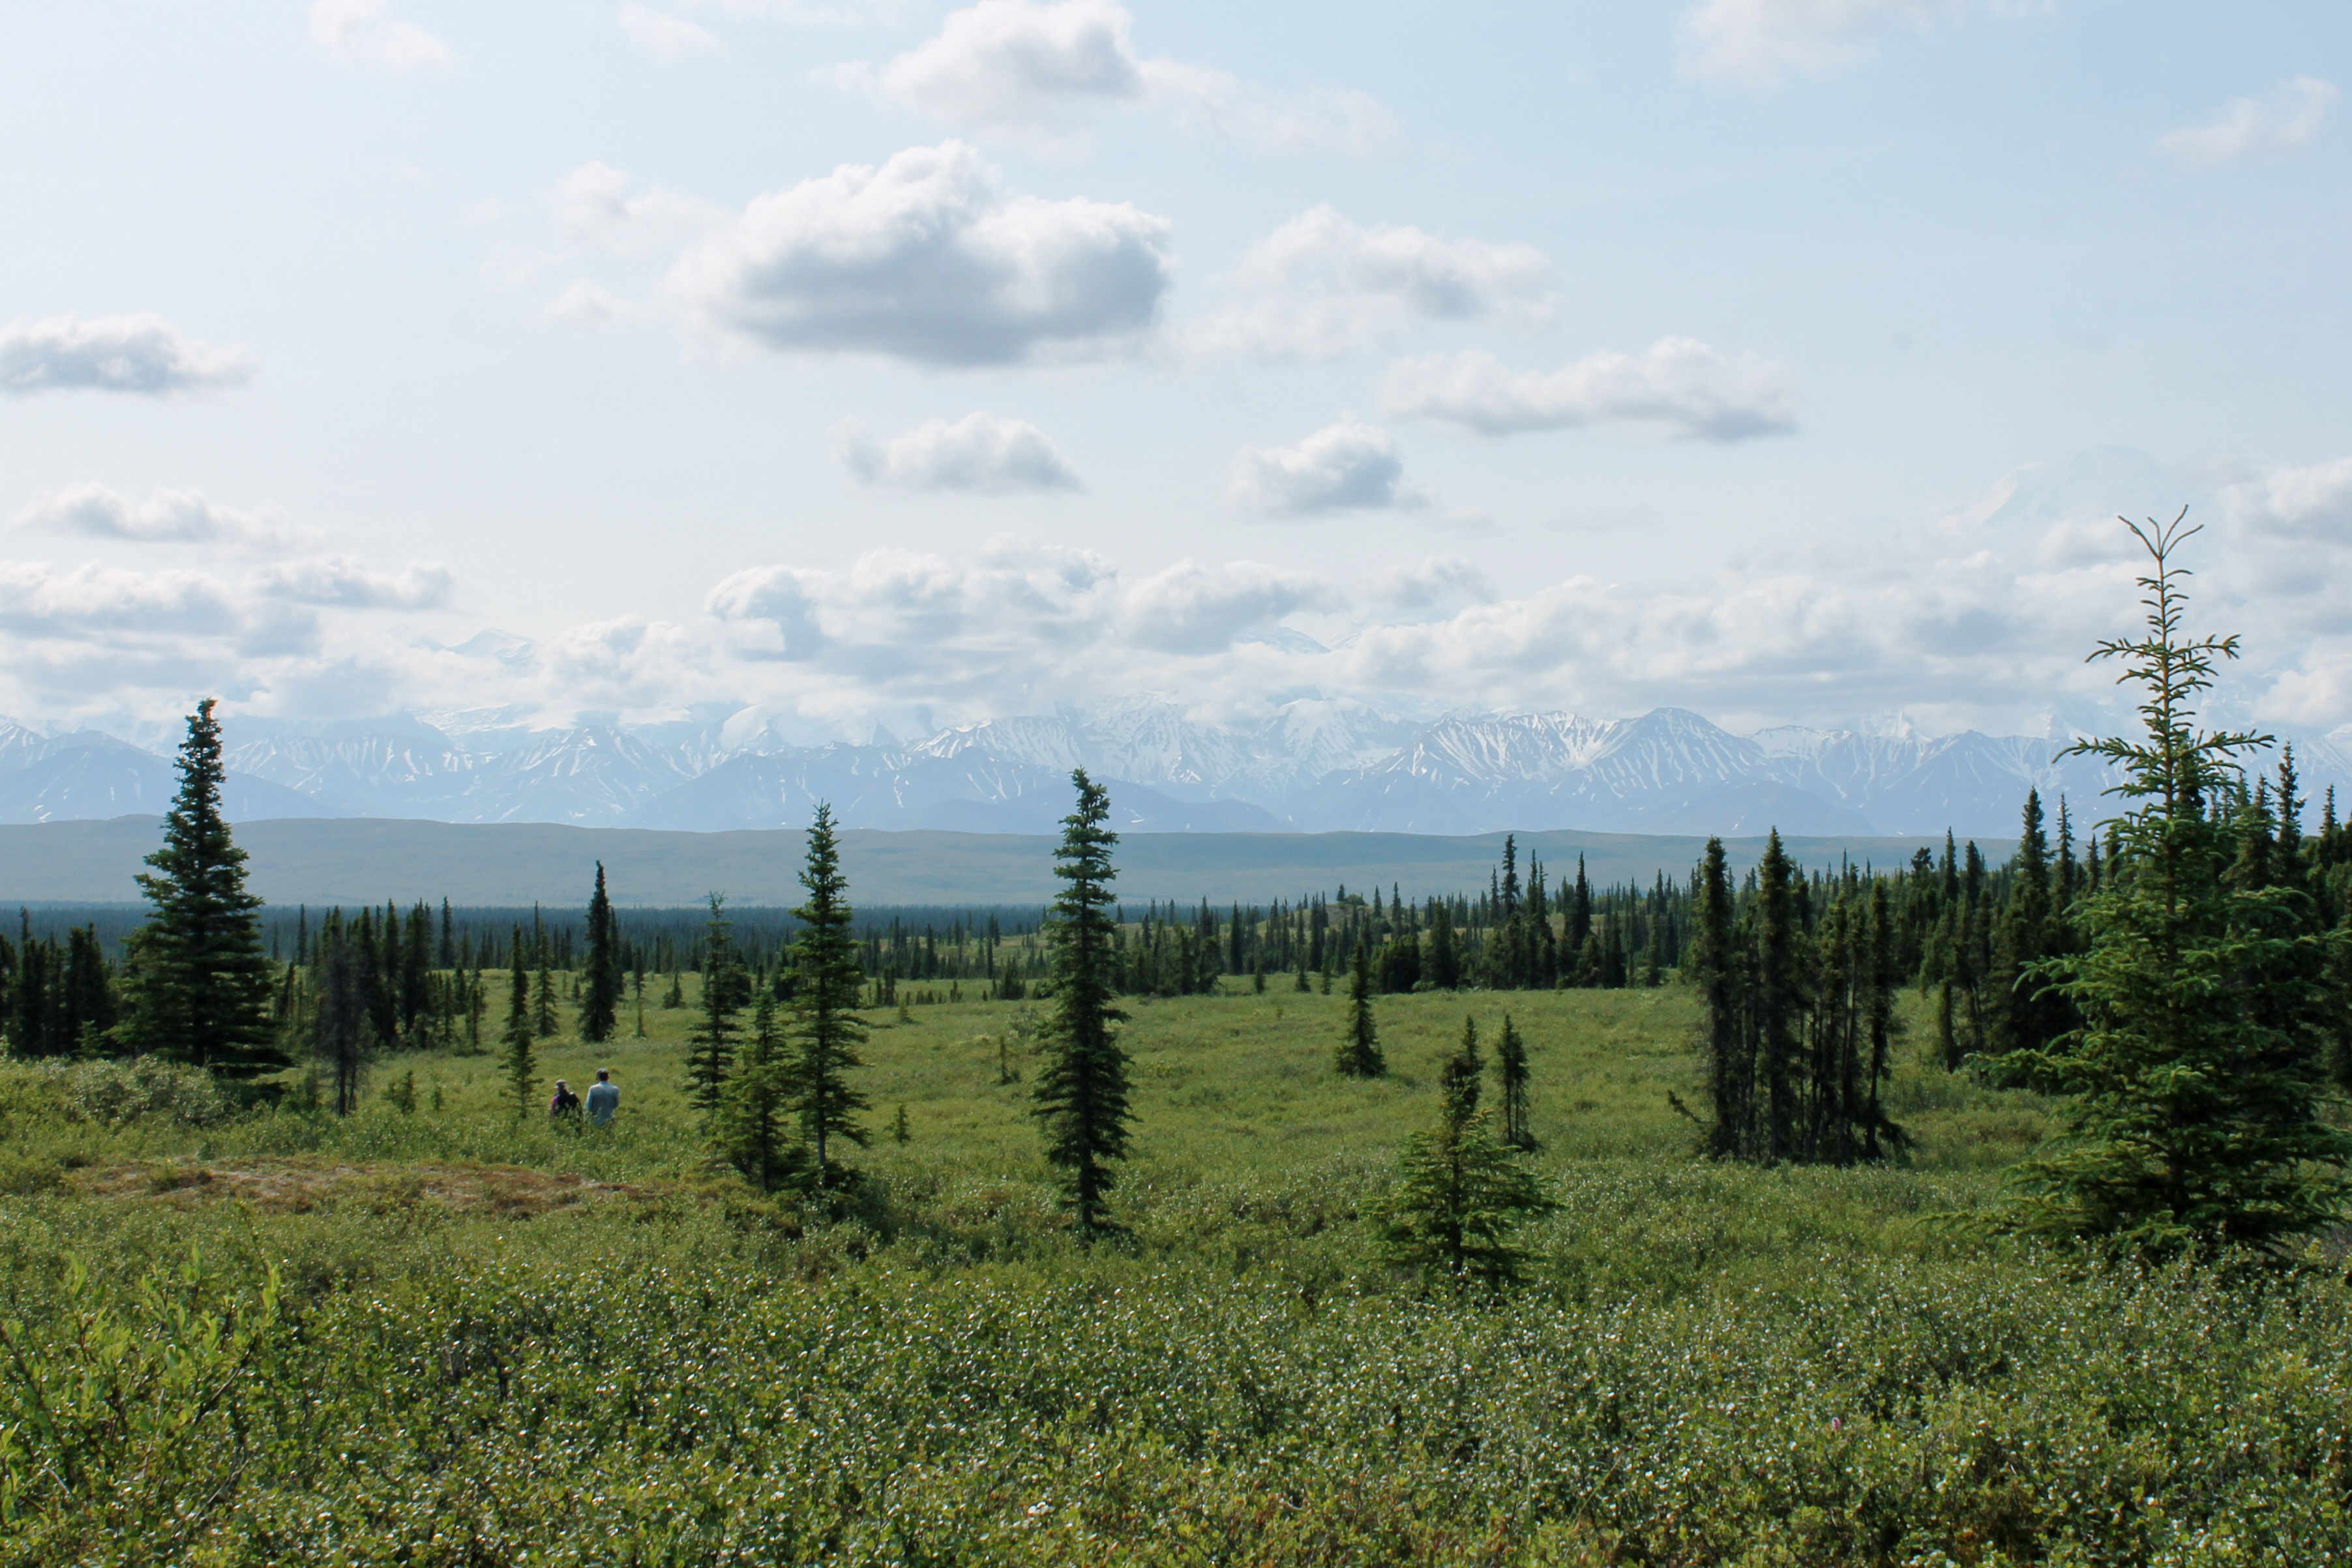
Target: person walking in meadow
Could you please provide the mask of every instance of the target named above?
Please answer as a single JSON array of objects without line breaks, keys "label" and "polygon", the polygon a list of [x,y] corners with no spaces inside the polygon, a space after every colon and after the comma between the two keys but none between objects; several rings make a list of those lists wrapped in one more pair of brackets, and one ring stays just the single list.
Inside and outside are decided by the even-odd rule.
[{"label": "person walking in meadow", "polygon": [[558,1125],[576,1124],[582,1110],[582,1101],[569,1087],[567,1081],[559,1078],[554,1084],[554,1093],[550,1102],[549,1115],[551,1122]]},{"label": "person walking in meadow", "polygon": [[620,1102],[620,1091],[611,1081],[609,1069],[598,1069],[595,1082],[586,1094],[585,1108],[590,1124],[599,1128],[609,1128]]}]

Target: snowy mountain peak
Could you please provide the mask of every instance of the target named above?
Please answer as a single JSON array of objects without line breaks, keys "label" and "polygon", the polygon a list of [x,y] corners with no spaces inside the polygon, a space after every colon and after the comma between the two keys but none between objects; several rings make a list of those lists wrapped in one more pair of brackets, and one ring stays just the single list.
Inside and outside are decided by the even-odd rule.
[{"label": "snowy mountain peak", "polygon": [[[1600,719],[1570,713],[1454,713],[1426,723],[1387,715],[1349,698],[1256,699],[1229,722],[1213,722],[1153,694],[1081,709],[939,728],[909,745],[816,739],[793,716],[759,709],[709,708],[652,725],[532,727],[532,715],[510,708],[337,723],[232,720],[226,759],[245,814],[314,814],[706,829],[789,824],[830,800],[845,825],[1045,831],[1066,809],[1068,771],[1081,765],[1108,785],[1130,831],[1372,831],[1452,833],[1559,828],[1662,832],[1751,831],[2011,834],[2027,789],[2070,800],[2085,822],[2105,811],[2105,768],[2046,737],[1784,727],[1740,737],[1688,710],[1664,707],[1631,719]],[[94,730],[53,737],[0,720],[0,821],[24,821],[158,810],[170,791],[166,758]],[[2308,795],[2352,779],[2352,747],[2335,737],[2296,741]]]}]

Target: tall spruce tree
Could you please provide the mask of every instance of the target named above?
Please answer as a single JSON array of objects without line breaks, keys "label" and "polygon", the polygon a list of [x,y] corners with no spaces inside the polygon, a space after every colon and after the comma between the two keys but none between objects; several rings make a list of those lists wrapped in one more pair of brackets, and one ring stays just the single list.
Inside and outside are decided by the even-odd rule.
[{"label": "tall spruce tree", "polygon": [[1474,1019],[1466,1019],[1463,1039],[1441,1072],[1439,1114],[1435,1129],[1407,1138],[1395,1186],[1374,1212],[1381,1249],[1388,1262],[1415,1271],[1429,1287],[1493,1292],[1523,1281],[1530,1254],[1513,1239],[1518,1224],[1554,1207],[1517,1152],[1496,1142],[1478,1106],[1483,1067]]},{"label": "tall spruce tree", "polygon": [[310,1026],[312,1056],[327,1069],[331,1083],[331,1108],[338,1117],[347,1117],[357,1105],[367,1064],[378,1042],[361,988],[362,967],[338,916],[331,914],[320,931]]},{"label": "tall spruce tree", "polygon": [[1755,1038],[1754,1056],[1763,1092],[1764,1157],[1769,1163],[1790,1157],[1797,1131],[1801,1030],[1808,1001],[1800,949],[1803,936],[1797,902],[1801,887],[1801,877],[1773,828],[1759,867],[1749,998]]},{"label": "tall spruce tree", "polygon": [[709,1116],[718,1111],[723,1088],[732,1069],[740,1028],[738,1019],[747,988],[721,894],[709,894],[709,916],[705,928],[700,1017],[688,1035],[686,1091],[689,1103]]},{"label": "tall spruce tree", "polygon": [[1339,1051],[1337,1065],[1342,1075],[1373,1079],[1385,1074],[1385,1059],[1378,1041],[1371,994],[1370,963],[1368,946],[1358,944],[1352,961],[1349,1031]]},{"label": "tall spruce tree", "polygon": [[536,1035],[531,1019],[530,977],[521,930],[518,924],[511,936],[511,967],[509,1006],[501,1039],[505,1051],[502,1065],[519,1120],[529,1116],[533,1109],[537,1082],[535,1051]]},{"label": "tall spruce tree", "polygon": [[713,1139],[719,1154],[763,1192],[798,1184],[808,1172],[806,1150],[792,1138],[789,1092],[791,1060],[771,992],[763,988],[758,996],[752,1026],[732,1075],[724,1086]]},{"label": "tall spruce tree", "polygon": [[866,1038],[866,1027],[856,1012],[865,981],[830,804],[819,803],[807,836],[804,865],[800,877],[807,900],[792,912],[803,927],[793,946],[793,1052],[787,1075],[788,1097],[814,1157],[813,1177],[822,1189],[845,1186],[850,1173],[836,1158],[836,1139],[865,1146],[868,1135],[856,1116],[869,1103],[851,1083],[848,1074],[862,1064],[857,1049]]},{"label": "tall spruce tree", "polygon": [[1034,1113],[1042,1123],[1047,1161],[1060,1175],[1064,1198],[1085,1238],[1107,1228],[1107,1196],[1116,1181],[1111,1165],[1126,1157],[1130,1113],[1127,1055],[1118,1041],[1115,1025],[1128,1016],[1114,1005],[1117,957],[1111,852],[1118,837],[1105,826],[1110,810],[1108,793],[1081,768],[1073,772],[1077,809],[1066,819],[1055,870],[1062,883],[1045,930],[1055,957],[1053,1007],[1045,1058],[1034,1091]]},{"label": "tall spruce tree", "polygon": [[2278,827],[2268,807],[2247,797],[2236,758],[2268,743],[2267,736],[2199,728],[2195,706],[2221,662],[2240,656],[2236,636],[2190,636],[2185,629],[2187,572],[2173,557],[2196,532],[2184,513],[2168,524],[2127,525],[2149,557],[2142,636],[2101,642],[2091,657],[2122,661],[2120,683],[2138,686],[2141,734],[2084,741],[2071,749],[2121,767],[2126,810],[2110,828],[2111,858],[2099,890],[2077,903],[2084,951],[2043,966],[2081,1014],[2082,1026],[2044,1048],[2011,1058],[2027,1078],[2064,1095],[2057,1137],[2019,1172],[2022,1191],[2011,1221],[2023,1229],[2155,1254],[2210,1254],[2232,1245],[2261,1249],[2340,1223],[2352,1189],[2343,1176],[2352,1139],[2321,1117],[2330,1001],[2326,971],[2346,936],[2327,925],[2305,884],[2262,872]]},{"label": "tall spruce tree", "polygon": [[1530,1077],[1525,1042],[1510,1016],[1506,1013],[1497,1046],[1496,1060],[1500,1090],[1501,1141],[1507,1146],[1525,1152],[1533,1152],[1537,1146],[1531,1126]]},{"label": "tall spruce tree", "polygon": [[2018,1051],[2040,1051],[2074,1027],[2073,1009],[2044,971],[2044,961],[2067,950],[2063,913],[2059,906],[2059,880],[2053,876],[2042,809],[2037,792],[2029,790],[2009,896],[1993,923],[1990,991],[1992,1023],[1988,1042],[1989,1070],[1997,1079],[2002,1076],[1998,1059]]},{"label": "tall spruce tree", "polygon": [[615,1033],[625,982],[618,950],[616,921],[607,892],[605,869],[599,860],[587,918],[585,973],[578,1026],[582,1040],[593,1043],[604,1043]]},{"label": "tall spruce tree", "polygon": [[1691,966],[1706,1017],[1706,1063],[1713,1118],[1707,1125],[1707,1153],[1717,1158],[1748,1157],[1756,1142],[1755,1064],[1745,1028],[1745,989],[1734,930],[1737,913],[1726,853],[1720,838],[1709,838],[1698,876]]},{"label": "tall spruce tree", "polygon": [[206,698],[191,716],[176,761],[181,785],[164,821],[163,846],[145,859],[153,871],[136,879],[153,913],[129,941],[133,1010],[128,1032],[133,1048],[208,1069],[226,1079],[248,1079],[289,1065],[269,1017],[274,986],[254,913],[264,902],[245,888],[246,852],[236,846],[221,809],[220,791],[225,778],[215,699]]}]

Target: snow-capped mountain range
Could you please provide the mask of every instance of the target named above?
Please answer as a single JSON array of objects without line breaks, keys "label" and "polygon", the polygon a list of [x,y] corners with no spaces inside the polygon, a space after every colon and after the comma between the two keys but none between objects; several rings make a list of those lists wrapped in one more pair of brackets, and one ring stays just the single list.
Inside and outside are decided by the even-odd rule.
[{"label": "snow-capped mountain range", "polygon": [[[507,711],[315,724],[233,719],[227,727],[228,809],[235,818],[373,817],[709,831],[803,826],[819,800],[847,827],[1044,833],[1069,809],[1068,770],[1080,765],[1110,784],[1119,826],[1143,831],[1387,831],[1441,834],[1560,829],[1670,833],[1935,834],[2009,835],[2028,787],[2071,800],[2084,819],[2102,814],[2106,768],[2086,758],[2058,759],[2064,739],[1784,728],[1739,737],[1687,710],[1661,708],[1633,719],[1595,719],[1563,713],[1454,715],[1430,722],[1402,719],[1346,698],[1295,700],[1253,724],[1203,724],[1171,703],[1139,697],[1089,710],[1013,717],[946,729],[909,743],[878,731],[871,744],[788,745],[751,713],[649,726],[529,729]],[[0,719],[0,821],[25,822],[161,812],[174,788],[168,759],[95,730],[50,735]],[[2308,795],[2352,780],[2352,754],[2334,737],[2295,737]]]}]

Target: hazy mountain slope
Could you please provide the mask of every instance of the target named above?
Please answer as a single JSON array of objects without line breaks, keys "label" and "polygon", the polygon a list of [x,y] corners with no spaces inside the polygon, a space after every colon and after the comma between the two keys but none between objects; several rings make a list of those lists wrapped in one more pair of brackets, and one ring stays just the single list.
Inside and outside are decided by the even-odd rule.
[{"label": "hazy mountain slope", "polygon": [[[345,905],[449,898],[461,905],[541,902],[575,910],[585,904],[599,860],[606,866],[613,897],[623,905],[689,906],[719,890],[741,907],[797,904],[803,837],[792,830],[687,833],[528,823],[457,824],[410,821],[258,821],[239,827],[238,841],[250,855],[249,884],[273,904]],[[1502,850],[1502,836],[1237,834],[1123,831],[1117,891],[1131,910],[1148,899],[1266,903],[1318,891],[1392,885],[1411,896],[1483,890]],[[851,830],[843,835],[845,862],[856,903],[1043,905],[1055,891],[1052,836]],[[131,878],[159,841],[160,821],[141,817],[0,827],[0,904],[128,902],[137,897]],[[1579,854],[1602,884],[1686,874],[1705,847],[1703,838],[1543,831],[1518,836],[1522,852],[1571,876]],[[1795,837],[1787,842],[1803,865],[1834,867],[1842,856],[1895,865],[1929,840]],[[1743,870],[1761,854],[1760,837],[1727,842],[1735,867]],[[1997,862],[2012,852],[2005,841],[1982,846]]]},{"label": "hazy mountain slope", "polygon": [[[178,789],[177,773],[170,762],[117,743],[101,746],[78,746],[57,751],[0,773],[0,822],[21,823],[94,820],[164,811]],[[231,772],[223,783],[223,811],[231,819],[330,817],[342,814],[332,806],[268,781]]]}]

